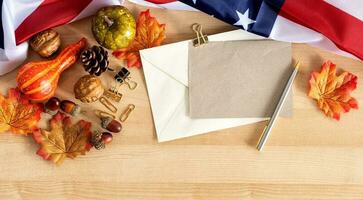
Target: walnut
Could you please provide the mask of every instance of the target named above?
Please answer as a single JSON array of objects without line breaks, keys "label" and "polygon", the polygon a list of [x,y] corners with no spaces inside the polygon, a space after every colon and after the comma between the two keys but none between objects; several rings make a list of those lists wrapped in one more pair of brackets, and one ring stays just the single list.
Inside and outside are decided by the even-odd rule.
[{"label": "walnut", "polygon": [[74,88],[75,98],[85,103],[91,103],[96,101],[103,95],[104,89],[101,81],[98,77],[90,75],[86,75],[86,76],[81,77],[74,86]]},{"label": "walnut", "polygon": [[55,53],[59,48],[61,43],[60,34],[55,31],[51,29],[49,29],[35,35],[32,39],[31,37],[30,44],[31,48],[41,56],[44,57],[49,57]]}]

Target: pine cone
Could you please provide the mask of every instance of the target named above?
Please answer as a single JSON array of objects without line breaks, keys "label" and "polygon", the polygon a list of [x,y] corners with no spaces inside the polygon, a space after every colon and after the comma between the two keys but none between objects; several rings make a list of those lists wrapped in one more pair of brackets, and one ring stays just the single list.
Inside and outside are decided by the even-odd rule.
[{"label": "pine cone", "polygon": [[99,46],[94,46],[91,48],[87,49],[82,52],[81,56],[81,60],[84,66],[84,68],[90,75],[94,75],[99,76],[108,69],[109,62],[108,59],[108,53],[103,47]]}]

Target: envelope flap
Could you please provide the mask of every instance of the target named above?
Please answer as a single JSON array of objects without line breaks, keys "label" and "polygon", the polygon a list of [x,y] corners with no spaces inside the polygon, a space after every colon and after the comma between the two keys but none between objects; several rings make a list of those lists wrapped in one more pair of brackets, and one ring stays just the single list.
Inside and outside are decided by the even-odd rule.
[{"label": "envelope flap", "polygon": [[147,49],[140,51],[141,58],[151,63],[155,67],[172,77],[172,78],[186,86],[188,85],[188,46],[188,42],[184,41],[181,42],[165,45],[158,47]]}]

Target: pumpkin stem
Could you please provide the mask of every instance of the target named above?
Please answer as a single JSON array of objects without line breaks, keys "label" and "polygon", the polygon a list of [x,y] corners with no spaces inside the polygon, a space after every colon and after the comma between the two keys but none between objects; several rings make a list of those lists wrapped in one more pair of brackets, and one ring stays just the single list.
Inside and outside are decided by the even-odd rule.
[{"label": "pumpkin stem", "polygon": [[104,16],[104,20],[107,24],[109,28],[110,27],[112,26],[114,22],[109,18],[107,17],[109,16]]}]

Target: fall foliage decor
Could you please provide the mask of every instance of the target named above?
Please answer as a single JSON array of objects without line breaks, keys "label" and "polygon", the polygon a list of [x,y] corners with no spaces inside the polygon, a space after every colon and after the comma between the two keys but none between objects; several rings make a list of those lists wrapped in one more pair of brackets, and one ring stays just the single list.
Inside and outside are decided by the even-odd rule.
[{"label": "fall foliage decor", "polygon": [[46,160],[51,160],[58,165],[62,164],[66,157],[73,159],[80,155],[84,155],[90,150],[92,146],[89,142],[91,138],[92,134],[90,130],[92,124],[83,120],[78,121],[76,124],[72,124],[71,119],[64,114],[59,112],[50,120],[50,130],[39,129],[33,132],[33,138],[40,146],[39,150],[36,153]]},{"label": "fall foliage decor", "polygon": [[40,102],[45,101],[49,99],[54,96],[58,83],[59,78],[62,72],[68,68],[77,61],[79,53],[87,43],[87,39],[82,38],[79,42],[69,45],[62,50],[62,51],[55,59],[46,61],[39,61],[31,62],[27,63],[21,67],[17,75],[16,80],[19,88],[21,92],[25,94],[30,100]]},{"label": "fall foliage decor", "polygon": [[8,131],[18,134],[26,135],[29,133],[33,132],[33,130],[37,129],[37,124],[41,117],[41,112],[43,112],[43,108],[41,104],[35,104],[30,102],[28,98],[21,94],[19,90],[13,88],[8,90],[8,96],[7,98],[0,94],[0,133]]},{"label": "fall foliage decor", "polygon": [[312,72],[311,77],[309,82],[310,86],[310,89],[308,93],[308,96],[316,100],[319,108],[324,112],[326,116],[339,120],[341,113],[348,112],[351,108],[358,109],[358,103],[356,99],[351,96],[351,92],[356,89],[358,77],[348,72],[344,72],[337,76],[336,73],[336,65],[330,61],[326,61],[321,67],[321,72]]},{"label": "fall foliage decor", "polygon": [[165,24],[160,24],[155,18],[150,15],[150,11],[147,10],[140,13],[137,23],[136,30],[136,36],[134,40],[129,47],[116,50],[113,53],[114,56],[121,60],[126,60],[128,67],[132,67],[141,68],[142,65],[139,53],[139,49],[140,50],[157,46],[161,45],[165,38]]}]

